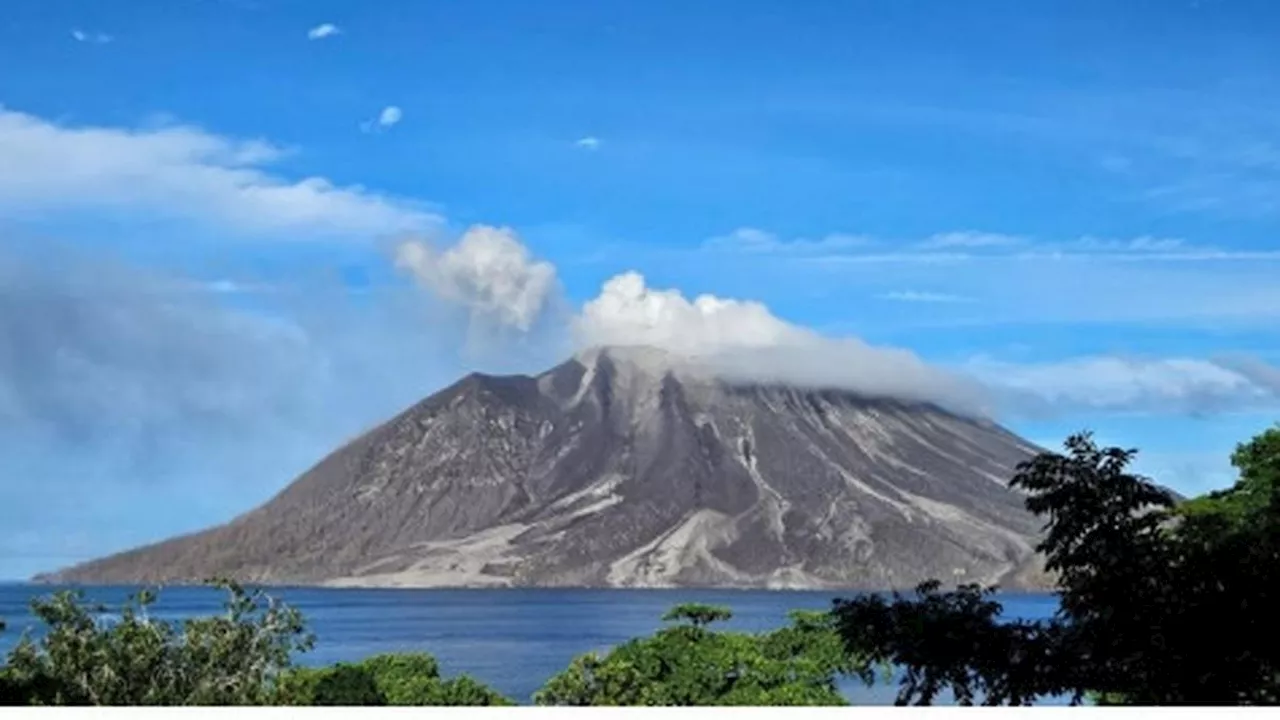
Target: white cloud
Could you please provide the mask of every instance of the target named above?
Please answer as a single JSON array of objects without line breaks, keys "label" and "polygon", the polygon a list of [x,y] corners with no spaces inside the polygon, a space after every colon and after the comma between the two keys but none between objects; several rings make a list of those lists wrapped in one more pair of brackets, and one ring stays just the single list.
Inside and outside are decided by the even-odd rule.
[{"label": "white cloud", "polygon": [[[1104,357],[1032,365],[979,361],[954,370],[930,365],[903,349],[873,347],[854,337],[828,337],[778,318],[762,303],[703,295],[689,300],[678,291],[649,288],[639,273],[624,273],[607,282],[599,296],[583,306],[572,329],[584,344],[644,343],[713,358],[725,372],[748,377],[845,387],[859,392],[932,400],[954,406],[985,406],[980,384],[997,398],[1029,398],[1048,407],[1212,409],[1225,406],[1276,403],[1279,370],[1257,358],[1132,360]],[[442,220],[417,205],[353,187],[341,188],[322,178],[292,180],[267,170],[286,151],[266,142],[223,137],[192,127],[166,126],[136,130],[62,125],[0,108],[0,218],[39,213],[102,209],[192,220],[242,232],[357,235],[411,232],[438,227]],[[1205,318],[1276,313],[1275,288],[1253,281],[1207,287],[1201,271],[1152,276],[1135,285],[1133,273],[1117,274],[1083,258],[1197,256],[1219,251],[1235,259],[1245,252],[1201,250],[1175,240],[1144,238],[1112,242],[1085,238],[1074,265],[1056,265],[1051,272],[1026,273],[1022,248],[1002,257],[1008,281],[993,288],[991,301],[1023,308],[1035,292],[1059,292],[1073,319],[1085,312],[1113,318],[1121,312],[1147,318],[1187,312],[1191,302]],[[555,266],[534,258],[510,229],[475,226],[455,246],[439,252],[420,242],[401,245],[396,260],[438,296],[505,326],[528,332],[560,298]],[[875,241],[847,235],[785,241],[763,231],[743,227],[720,240],[719,247],[759,253],[797,253],[848,248]],[[979,256],[939,252],[866,253],[852,250],[842,257],[869,264],[867,279],[883,274],[877,263],[909,257],[929,262],[965,261]],[[904,290],[885,295],[901,300],[942,302],[943,294]],[[1103,292],[1109,287],[1144,289],[1120,308]],[[955,276],[950,264],[928,275],[919,267],[912,285]],[[1156,297],[1151,288],[1178,287],[1182,304],[1170,310],[1167,293]],[[246,291],[246,286],[216,282],[205,289],[219,295]],[[1042,301],[1026,311],[1042,322],[1055,309]],[[972,282],[944,285],[964,293],[983,286]],[[1255,274],[1269,278],[1264,265]]]},{"label": "white cloud", "polygon": [[113,36],[103,32],[90,32],[79,29],[72,29],[70,35],[78,42],[94,44],[107,44],[114,40]]},{"label": "white cloud", "polygon": [[797,238],[790,240],[783,240],[773,233],[756,228],[744,227],[735,230],[726,235],[710,238],[701,245],[705,249],[715,251],[740,252],[751,254],[791,253],[796,254],[834,252],[863,247],[875,242],[866,236],[838,233],[833,233],[818,239]]},{"label": "white cloud", "polygon": [[795,342],[803,331],[773,316],[763,304],[751,301],[725,300],[709,295],[701,295],[690,302],[677,290],[649,289],[642,275],[633,271],[617,275],[604,283],[600,295],[584,305],[577,329],[586,345],[650,345],[689,355],[715,354],[723,349],[757,349]]},{"label": "white cloud", "polygon": [[365,133],[373,132],[377,132],[388,129],[399,123],[403,117],[403,112],[401,108],[397,106],[391,105],[383,108],[376,118],[365,121],[361,123],[361,128]]},{"label": "white cloud", "polygon": [[409,270],[421,284],[445,300],[463,305],[479,316],[493,319],[501,324],[525,331],[532,327],[557,289],[555,267],[548,262],[535,260],[511,229],[477,225],[466,231],[455,245],[438,253],[425,243],[413,241],[403,243],[397,248],[396,262],[399,267]]},{"label": "white cloud", "polygon": [[1210,260],[1233,261],[1280,260],[1280,251],[1228,249],[1188,242],[1182,239],[1147,236],[1120,239],[1085,236],[1063,241],[970,230],[938,233],[921,240],[894,241],[858,234],[834,233],[816,240],[804,238],[787,240],[770,231],[746,227],[705,240],[701,249],[761,254],[786,252],[796,255],[806,255],[805,262],[834,265],[876,263],[881,264],[930,264],[961,261],[996,261],[1010,259],[1080,259],[1125,262],[1177,262]]},{"label": "white cloud", "polygon": [[[1280,405],[1280,369],[1253,357],[1207,360],[1187,358],[1140,360],[1106,356],[1071,358],[1049,363],[1010,363],[981,357],[958,365],[931,364],[905,349],[873,346],[856,337],[826,335],[779,318],[763,303],[704,294],[689,299],[677,289],[650,288],[641,273],[630,271],[615,275],[571,320],[571,337],[578,347],[605,345],[649,345],[699,360],[713,370],[732,379],[845,389],[862,394],[931,402],[960,411],[993,414],[1039,414],[1075,410],[1118,412],[1164,411],[1198,413]],[[534,259],[512,230],[476,225],[454,246],[438,253],[423,243],[409,242],[400,246],[396,261],[440,297],[508,327],[527,332],[560,295],[554,266]],[[957,302],[964,297],[904,290],[890,296],[916,302]]]},{"label": "white cloud", "polygon": [[331,23],[323,23],[312,28],[308,31],[307,36],[310,40],[318,40],[338,35],[342,32],[339,27]]},{"label": "white cloud", "polygon": [[575,322],[574,332],[580,345],[648,345],[698,359],[726,377],[759,382],[782,382],[805,386],[838,387],[872,396],[886,396],[933,402],[959,410],[981,411],[981,389],[957,375],[927,364],[906,349],[871,346],[856,338],[829,338],[776,317],[762,303],[701,295],[689,301],[677,290],[650,289],[639,273],[627,272],[606,281],[599,296],[585,304]]},{"label": "white cloud", "polygon": [[646,344],[684,355],[701,358],[723,374],[740,379],[842,388],[867,395],[929,401],[961,411],[1015,414],[1078,411],[1204,413],[1280,406],[1280,369],[1255,357],[1210,360],[1190,358],[1133,359],[1108,356],[1072,358],[1041,364],[1019,364],[980,358],[953,368],[927,363],[905,349],[872,346],[855,337],[828,337],[777,318],[761,303],[702,295],[688,301],[679,291],[647,288],[641,275],[630,271],[607,281],[598,297],[585,304],[575,326],[580,343],[590,345]]},{"label": "white cloud", "polygon": [[[1078,357],[1043,363],[1013,363],[980,357],[959,365],[930,364],[904,349],[872,346],[857,338],[826,336],[779,319],[763,303],[704,295],[688,300],[679,291],[649,288],[640,274],[628,271],[607,281],[599,296],[584,305],[574,324],[579,345],[650,345],[702,360],[723,374],[740,379],[842,388],[867,395],[929,401],[957,410],[1001,415],[1048,414],[1075,411],[1204,413],[1280,407],[1280,368],[1252,356],[1211,359],[1183,358],[1134,359],[1110,356]],[[940,301],[926,293],[903,296]]]},{"label": "white cloud", "polygon": [[1027,240],[1021,237],[995,233],[971,231],[961,231],[936,234],[919,243],[919,247],[930,249],[951,248],[968,248],[1005,247],[1024,244]]},{"label": "white cloud", "polygon": [[148,211],[160,216],[194,219],[243,232],[348,235],[377,235],[428,229],[439,224],[440,218],[415,203],[381,195],[357,186],[339,187],[321,176],[293,180],[267,171],[265,167],[285,154],[282,149],[264,142],[223,137],[193,127],[173,126],[137,130],[55,124],[30,115],[0,108],[0,216],[83,209]]},{"label": "white cloud", "polygon": [[1237,359],[1234,364],[1195,358],[1167,358],[1145,359],[1108,356],[1091,356],[1034,364],[1018,364],[978,358],[967,364],[968,372],[1004,394],[1012,405],[1033,410],[1145,411],[1194,413],[1276,406],[1280,401],[1280,370],[1256,358]]},{"label": "white cloud", "polygon": [[593,151],[599,149],[601,142],[599,138],[592,136],[586,136],[579,139],[575,142],[576,146],[583,149]]},{"label": "white cloud", "polygon": [[378,120],[379,125],[386,127],[393,126],[401,121],[403,114],[401,109],[397,106],[388,106],[383,109],[379,115]]},{"label": "white cloud", "polygon": [[903,302],[922,303],[959,303],[972,302],[972,298],[951,294],[922,291],[904,290],[885,293],[876,296],[881,299]]},{"label": "white cloud", "polygon": [[1072,249],[1083,251],[1106,252],[1151,252],[1164,253],[1188,250],[1192,249],[1185,240],[1178,238],[1159,238],[1148,236],[1141,236],[1129,239],[1119,239],[1099,238],[1091,236],[1085,236],[1067,245]]},{"label": "white cloud", "polygon": [[224,278],[219,280],[196,282],[191,289],[215,294],[228,295],[257,294],[274,292],[278,290],[275,285],[261,283],[245,282]]}]

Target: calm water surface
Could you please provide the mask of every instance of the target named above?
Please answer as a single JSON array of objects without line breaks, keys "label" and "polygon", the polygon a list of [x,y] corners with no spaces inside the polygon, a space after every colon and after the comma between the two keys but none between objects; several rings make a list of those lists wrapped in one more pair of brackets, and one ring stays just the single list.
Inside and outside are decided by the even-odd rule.
[{"label": "calm water surface", "polygon": [[[466,672],[525,704],[544,681],[567,666],[574,656],[592,650],[603,650],[634,637],[648,635],[662,626],[661,615],[673,605],[684,601],[729,605],[735,617],[723,626],[752,632],[784,626],[789,609],[828,610],[836,592],[677,590],[571,590],[549,589],[447,590],[281,588],[271,592],[302,611],[317,640],[315,649],[298,660],[307,665],[357,660],[376,653],[399,651],[426,651],[438,658],[445,676]],[[0,652],[7,652],[26,628],[35,626],[27,605],[33,596],[51,593],[56,587],[0,584],[0,615],[10,627],[0,638]],[[224,594],[205,588],[169,588],[162,590],[151,615],[177,619],[219,611]],[[1053,596],[1008,594],[1000,597],[1009,619],[1040,619],[1049,617],[1058,607]],[[897,687],[884,685],[868,688],[856,682],[847,682],[843,689],[852,702],[862,704],[891,704]],[[84,587],[89,598],[112,606],[123,600],[133,590],[126,588]]]}]

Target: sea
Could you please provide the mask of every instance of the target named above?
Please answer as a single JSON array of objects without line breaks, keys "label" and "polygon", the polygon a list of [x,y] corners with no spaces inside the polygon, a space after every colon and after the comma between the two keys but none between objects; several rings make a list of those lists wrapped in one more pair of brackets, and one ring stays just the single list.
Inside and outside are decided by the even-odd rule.
[{"label": "sea", "polygon": [[[295,658],[302,665],[319,665],[358,660],[377,653],[419,651],[430,653],[439,661],[443,676],[467,673],[520,703],[530,703],[533,693],[578,655],[590,651],[603,651],[634,637],[647,635],[662,627],[661,615],[675,604],[693,602],[730,606],[734,615],[722,628],[761,632],[786,625],[788,611],[796,609],[826,610],[840,592],[663,589],[402,589],[272,588],[268,592],[301,611],[316,640],[314,650]],[[0,584],[0,616],[9,626],[0,636],[0,653],[6,654],[26,629],[38,634],[39,626],[28,610],[30,599],[63,589],[44,585]],[[162,588],[150,615],[173,620],[219,612],[225,594],[215,589],[199,587]],[[1033,620],[1051,617],[1058,605],[1052,595],[1000,594],[1004,618]],[[896,683],[881,682],[869,688],[857,680],[845,680],[840,687],[852,704],[891,705],[897,692]],[[136,587],[80,587],[89,599],[116,608]],[[1062,704],[1059,698],[1043,704]]]}]

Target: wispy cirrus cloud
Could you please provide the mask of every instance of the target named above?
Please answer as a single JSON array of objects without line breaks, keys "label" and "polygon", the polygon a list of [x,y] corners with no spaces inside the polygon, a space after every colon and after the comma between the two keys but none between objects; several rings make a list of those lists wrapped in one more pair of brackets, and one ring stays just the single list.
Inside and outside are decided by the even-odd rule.
[{"label": "wispy cirrus cloud", "polygon": [[1280,213],[1280,146],[1274,139],[1274,129],[1280,117],[1273,79],[1249,78],[1246,71],[1226,81],[1197,86],[1132,86],[1102,90],[1054,88],[1052,103],[1036,91],[1006,96],[1001,104],[965,103],[938,105],[890,103],[847,110],[851,116],[980,137],[1016,138],[1050,151],[1066,150],[1085,160],[1088,171],[1100,171],[1109,182],[1098,190],[1117,202],[1138,204],[1168,212],[1254,220],[1275,219]]},{"label": "wispy cirrus cloud", "polygon": [[1027,242],[1026,238],[998,233],[971,231],[959,231],[936,234],[920,242],[918,246],[925,249],[958,248],[1002,248],[1021,245]]},{"label": "wispy cirrus cloud", "polygon": [[922,303],[965,303],[974,302],[973,298],[953,294],[910,290],[899,290],[880,294],[875,297],[882,299],[901,302]]},{"label": "wispy cirrus cloud", "polygon": [[836,248],[825,254],[807,258],[808,262],[837,264],[878,263],[925,263],[1019,259],[1090,259],[1104,261],[1169,262],[1215,260],[1232,261],[1280,260],[1280,250],[1236,249],[1190,243],[1182,239],[1144,236],[1122,239],[1087,236],[1064,241],[985,233],[961,232],[935,235],[918,242],[865,239],[859,243]]},{"label": "wispy cirrus cloud", "polygon": [[755,228],[743,227],[721,236],[717,236],[704,241],[701,247],[705,250],[727,252],[739,252],[751,254],[808,254],[834,252],[863,247],[874,243],[869,237],[840,233],[834,233],[815,239],[804,238],[784,239],[773,233]]},{"label": "wispy cirrus cloud", "polygon": [[[682,254],[715,254],[717,261],[732,262],[739,289],[765,281],[774,292],[822,295],[820,308],[872,298],[898,301],[893,316],[861,318],[858,325],[879,324],[896,327],[972,327],[1008,324],[1052,325],[1064,323],[1166,325],[1184,323],[1197,328],[1213,323],[1239,328],[1280,321],[1280,289],[1272,279],[1280,270],[1280,250],[1242,248],[1161,236],[1110,237],[1099,234],[1064,238],[1047,238],[990,231],[943,232],[919,238],[884,238],[840,233],[835,240],[787,240],[767,230],[747,228],[711,238],[694,249],[651,250],[639,245],[616,251],[639,257],[651,253],[670,261]],[[970,302],[928,302],[929,295],[968,298]],[[843,320],[833,315],[828,322],[838,328]]]},{"label": "wispy cirrus cloud", "polygon": [[1180,260],[1237,260],[1280,259],[1280,251],[1235,249],[1191,243],[1181,238],[1146,236],[1111,238],[1087,235],[1065,240],[973,230],[942,232],[918,240],[875,237],[867,234],[833,233],[816,239],[802,238],[787,239],[767,230],[744,227],[708,239],[699,247],[703,250],[752,254],[790,254],[814,262],[853,263],[930,263],[984,259],[1091,258],[1117,260],[1175,261]]},{"label": "wispy cirrus cloud", "polygon": [[591,151],[599,150],[602,142],[598,137],[592,136],[584,136],[575,141],[575,146],[584,150]]}]

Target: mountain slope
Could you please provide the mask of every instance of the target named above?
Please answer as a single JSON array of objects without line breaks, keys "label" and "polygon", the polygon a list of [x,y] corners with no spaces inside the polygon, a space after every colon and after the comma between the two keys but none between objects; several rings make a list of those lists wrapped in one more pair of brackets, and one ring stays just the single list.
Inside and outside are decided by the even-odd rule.
[{"label": "mountain slope", "polygon": [[272,583],[438,586],[461,585],[818,587],[902,588],[934,576],[949,580],[1039,585],[1032,548],[1039,525],[1006,484],[1015,465],[1037,449],[992,423],[961,417],[927,405],[864,398],[840,392],[723,383],[664,353],[642,347],[591,350],[536,377],[470,375],[334,452],[264,505],[222,526],[84,564],[39,579],[60,582],[183,582],[219,575]]}]

